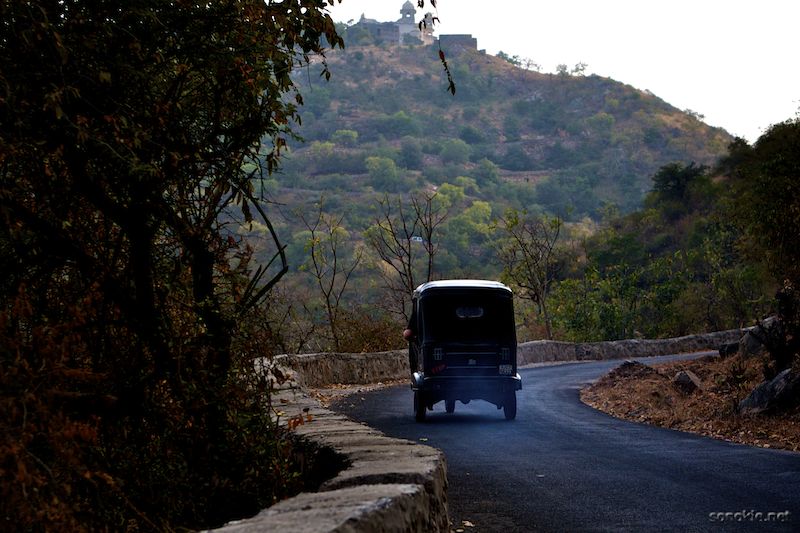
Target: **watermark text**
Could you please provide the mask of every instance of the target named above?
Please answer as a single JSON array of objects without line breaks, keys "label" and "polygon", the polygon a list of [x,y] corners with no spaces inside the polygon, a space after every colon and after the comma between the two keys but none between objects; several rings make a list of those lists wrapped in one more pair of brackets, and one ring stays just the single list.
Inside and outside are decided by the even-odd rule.
[{"label": "watermark text", "polygon": [[709,521],[714,522],[773,522],[786,523],[791,521],[791,515],[790,511],[774,512],[765,512],[753,510],[743,510],[732,512],[712,512],[708,514]]}]

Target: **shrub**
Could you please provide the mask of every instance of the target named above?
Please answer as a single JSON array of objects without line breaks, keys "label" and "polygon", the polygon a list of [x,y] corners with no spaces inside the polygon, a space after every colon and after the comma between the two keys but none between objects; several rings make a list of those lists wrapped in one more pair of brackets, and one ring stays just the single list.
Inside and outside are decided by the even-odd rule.
[{"label": "shrub", "polygon": [[467,143],[460,139],[448,139],[442,143],[441,149],[439,154],[443,163],[464,164],[469,161],[471,150]]},{"label": "shrub", "polygon": [[358,144],[358,133],[353,130],[341,129],[335,131],[331,136],[331,142],[340,146],[348,147],[352,147]]}]

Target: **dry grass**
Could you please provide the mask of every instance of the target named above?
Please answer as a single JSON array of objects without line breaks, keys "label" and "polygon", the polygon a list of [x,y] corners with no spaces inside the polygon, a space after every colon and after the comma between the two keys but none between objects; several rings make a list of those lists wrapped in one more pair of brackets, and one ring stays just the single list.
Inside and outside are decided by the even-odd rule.
[{"label": "dry grass", "polygon": [[[756,358],[745,359],[738,355],[728,358],[706,357],[691,361],[667,363],[651,367],[638,363],[626,363],[581,392],[581,398],[584,403],[618,418],[660,426],[754,446],[800,451],[800,407],[780,414],[753,416],[744,416],[736,413],[735,407],[762,379],[763,360]],[[702,388],[689,394],[682,393],[672,383],[673,375],[682,370],[691,370],[702,380]]]}]

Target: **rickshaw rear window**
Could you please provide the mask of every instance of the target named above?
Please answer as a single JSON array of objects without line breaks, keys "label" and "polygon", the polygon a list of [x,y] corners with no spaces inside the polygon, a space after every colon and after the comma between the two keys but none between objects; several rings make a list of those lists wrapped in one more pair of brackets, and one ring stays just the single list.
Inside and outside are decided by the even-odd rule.
[{"label": "rickshaw rear window", "polygon": [[464,342],[490,342],[514,338],[514,323],[513,306],[510,298],[494,295],[465,295],[461,294],[447,295],[440,294],[432,297],[427,297],[420,302],[424,338],[429,341]]},{"label": "rickshaw rear window", "polygon": [[456,316],[461,319],[474,319],[483,317],[484,313],[483,307],[471,306],[461,306],[456,309]]}]

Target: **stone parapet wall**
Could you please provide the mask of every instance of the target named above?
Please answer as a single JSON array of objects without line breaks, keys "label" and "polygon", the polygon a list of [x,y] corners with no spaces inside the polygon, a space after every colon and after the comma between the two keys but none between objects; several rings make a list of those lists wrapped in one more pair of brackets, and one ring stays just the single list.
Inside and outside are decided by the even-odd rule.
[{"label": "stone parapet wall", "polygon": [[602,360],[634,358],[694,352],[719,349],[722,345],[737,342],[747,330],[736,329],[719,332],[692,335],[667,339],[637,339],[588,343],[571,343],[555,341],[534,341],[523,343],[518,346],[517,359],[519,365],[535,363],[564,361]]},{"label": "stone parapet wall", "polygon": [[301,385],[307,387],[322,387],[333,384],[366,384],[404,378],[409,376],[409,365],[407,349],[383,352],[358,354],[346,353],[323,353],[276,356],[275,362],[290,368],[298,374],[297,378]]},{"label": "stone parapet wall", "polygon": [[[574,343],[541,340],[523,343],[518,346],[517,359],[519,365],[548,362],[618,359],[685,353],[717,349],[724,344],[738,342],[746,330],[737,329],[713,333],[692,335],[677,338],[648,340],[640,339],[586,343]],[[365,384],[405,378],[409,377],[408,355],[406,349],[384,352],[361,354],[339,353],[324,353],[277,356],[275,362],[288,367],[296,372],[301,385],[309,387],[323,387],[333,384]]]},{"label": "stone parapet wall", "polygon": [[447,508],[447,482],[445,458],[442,452],[434,448],[405,440],[387,437],[376,430],[325,409],[301,390],[288,388],[273,396],[273,401],[281,406],[282,420],[301,418],[308,421],[293,429],[297,436],[312,447],[333,452],[347,466],[334,477],[324,482],[316,492],[305,492],[276,504],[252,517],[232,522],[214,531],[218,533],[258,533],[289,531],[295,533],[362,532],[446,532],[450,530]]}]

